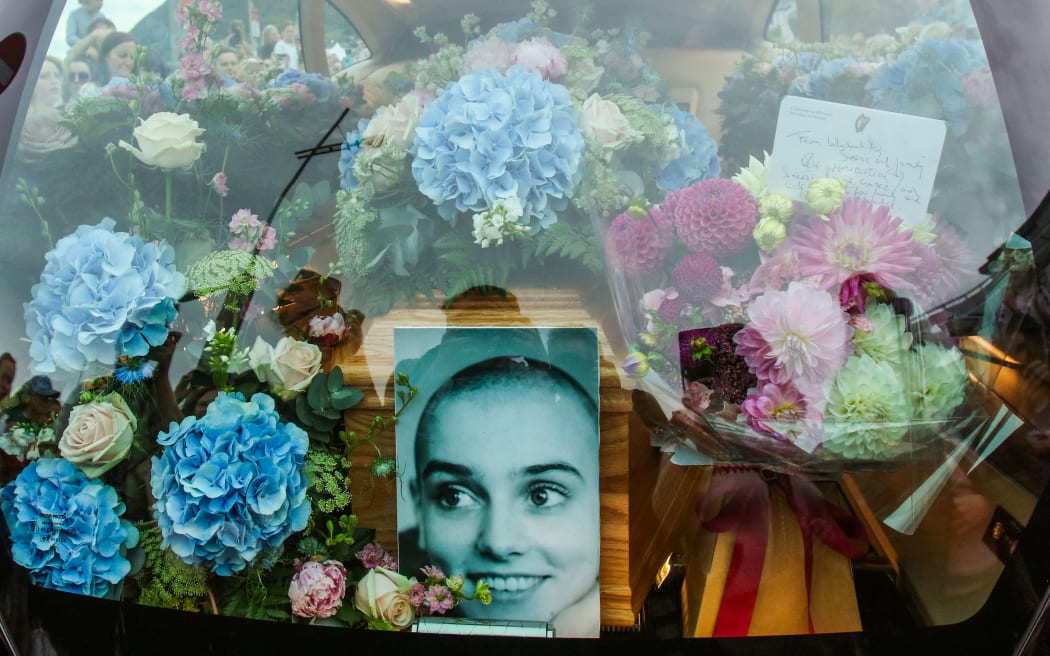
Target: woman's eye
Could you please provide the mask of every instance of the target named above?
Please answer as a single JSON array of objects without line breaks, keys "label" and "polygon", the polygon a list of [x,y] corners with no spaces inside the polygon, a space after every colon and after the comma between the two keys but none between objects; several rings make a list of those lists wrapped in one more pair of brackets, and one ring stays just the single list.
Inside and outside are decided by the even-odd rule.
[{"label": "woman's eye", "polygon": [[547,483],[533,485],[527,492],[528,501],[532,506],[545,508],[554,507],[563,504],[568,498],[568,492],[563,487]]},{"label": "woman's eye", "polygon": [[455,487],[447,487],[437,491],[435,498],[438,505],[443,509],[448,510],[452,510],[468,508],[478,505],[477,500],[467,491],[461,488]]}]

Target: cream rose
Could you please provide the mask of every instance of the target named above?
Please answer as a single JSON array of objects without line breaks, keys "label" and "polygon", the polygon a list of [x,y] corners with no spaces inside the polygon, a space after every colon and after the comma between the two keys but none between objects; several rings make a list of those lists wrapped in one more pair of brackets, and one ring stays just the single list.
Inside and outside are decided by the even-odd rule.
[{"label": "cream rose", "polygon": [[159,112],[151,116],[134,129],[133,133],[138,149],[124,141],[119,142],[120,147],[130,152],[144,164],[164,169],[188,169],[198,160],[205,146],[195,140],[205,132],[188,114],[176,114],[168,112]]},{"label": "cream rose", "polygon": [[58,444],[61,457],[78,466],[90,478],[96,478],[123,460],[130,450],[137,425],[137,419],[120,394],[112,393],[101,399],[74,407],[71,412],[68,425]]},{"label": "cream rose", "polygon": [[387,105],[378,109],[362,134],[363,143],[367,146],[375,148],[388,144],[404,151],[412,143],[414,130],[422,109],[421,97],[410,93],[394,106]]},{"label": "cream rose", "polygon": [[282,337],[273,348],[259,336],[249,353],[249,363],[259,380],[269,384],[277,395],[286,401],[305,391],[314,377],[321,371],[322,354],[317,346],[289,337]]},{"label": "cream rose", "polygon": [[617,149],[633,140],[635,132],[631,127],[629,122],[620,109],[614,102],[604,100],[597,94],[593,94],[582,103],[581,122],[585,137],[590,141],[610,150]]},{"label": "cream rose", "polygon": [[414,619],[414,610],[409,597],[409,589],[414,581],[398,573],[380,566],[371,569],[357,585],[354,599],[355,607],[371,620],[387,623],[398,630],[408,628]]}]

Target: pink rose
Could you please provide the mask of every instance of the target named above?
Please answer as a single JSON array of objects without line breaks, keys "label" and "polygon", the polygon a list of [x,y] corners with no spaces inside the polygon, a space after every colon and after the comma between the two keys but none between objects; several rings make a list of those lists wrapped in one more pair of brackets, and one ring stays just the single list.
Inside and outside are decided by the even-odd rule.
[{"label": "pink rose", "polygon": [[635,137],[636,133],[616,103],[602,99],[598,94],[593,94],[583,102],[581,117],[583,132],[588,141],[595,143],[607,149],[614,150],[627,144]]},{"label": "pink rose", "polygon": [[309,561],[301,565],[291,581],[288,592],[294,615],[306,618],[326,618],[334,616],[341,606],[346,593],[346,569],[339,561],[329,560],[324,562]]},{"label": "pink rose", "polygon": [[568,73],[568,62],[562,53],[546,37],[536,37],[518,44],[514,51],[513,60],[514,64],[522,65],[538,72],[546,79],[553,81],[561,81]]}]

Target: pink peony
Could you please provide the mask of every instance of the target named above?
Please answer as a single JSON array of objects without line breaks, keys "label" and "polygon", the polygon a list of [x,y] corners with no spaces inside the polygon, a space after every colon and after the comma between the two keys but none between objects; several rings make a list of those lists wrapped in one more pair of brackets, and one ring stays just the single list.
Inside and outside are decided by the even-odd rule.
[{"label": "pink peony", "polygon": [[329,560],[324,562],[308,561],[299,567],[290,584],[288,594],[294,615],[306,618],[326,618],[334,616],[341,606],[346,592],[346,569],[339,561]]},{"label": "pink peony", "polygon": [[770,291],[757,298],[748,308],[750,323],[734,337],[738,352],[761,380],[780,384],[791,380],[798,388],[818,386],[844,364],[850,353],[852,330],[848,323],[850,316],[841,309],[837,300],[827,293],[793,281],[786,291]]},{"label": "pink peony", "polygon": [[514,50],[512,63],[524,66],[540,73],[543,78],[556,82],[564,79],[568,72],[568,63],[564,55],[546,37],[536,37],[517,44]]},{"label": "pink peony", "polygon": [[648,273],[657,268],[663,261],[664,256],[672,243],[673,229],[670,219],[661,209],[653,207],[645,218],[637,219],[626,213],[621,214],[614,219],[605,239],[605,248],[608,258],[625,273],[630,274]]},{"label": "pink peony", "polygon": [[705,253],[714,257],[731,256],[741,251],[752,242],[752,232],[756,225],[758,216],[756,201],[749,191],[738,183],[728,179],[711,178],[672,192],[665,201],[666,209],[672,214],[675,228],[683,243],[693,252]]},{"label": "pink peony", "polygon": [[491,37],[484,40],[478,41],[464,56],[464,66],[467,71],[482,69],[496,69],[504,73],[514,62],[515,44],[496,37]]},{"label": "pink peony", "polygon": [[342,314],[338,313],[329,316],[315,316],[309,321],[308,332],[311,340],[319,343],[325,346],[332,346],[339,343],[348,334],[349,329]]},{"label": "pink peony", "polygon": [[890,208],[854,198],[847,198],[840,209],[831,214],[826,221],[815,218],[798,228],[789,245],[797,252],[799,271],[803,276],[817,276],[819,287],[826,290],[837,289],[845,281],[861,274],[871,274],[879,284],[891,290],[913,289],[914,285],[904,277],[914,273],[921,260],[910,230],[900,230],[902,220],[890,214]]},{"label": "pink peony", "polygon": [[675,287],[687,302],[698,304],[708,301],[722,290],[723,282],[723,276],[722,269],[714,259],[708,255],[701,253],[693,253],[685,256],[677,263],[672,272],[672,281]]}]

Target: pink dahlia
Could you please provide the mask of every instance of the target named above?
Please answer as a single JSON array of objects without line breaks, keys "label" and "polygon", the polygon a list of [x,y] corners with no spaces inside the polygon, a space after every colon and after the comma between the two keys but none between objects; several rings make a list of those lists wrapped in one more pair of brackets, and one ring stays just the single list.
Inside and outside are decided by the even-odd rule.
[{"label": "pink dahlia", "polygon": [[339,561],[329,560],[324,562],[309,561],[300,566],[289,586],[288,594],[294,615],[306,618],[326,618],[334,616],[341,606],[346,590],[346,569]]},{"label": "pink dahlia", "polygon": [[890,214],[890,208],[854,198],[847,198],[840,209],[828,216],[827,222],[816,218],[799,227],[791,242],[797,253],[799,270],[803,276],[816,276],[821,289],[837,289],[844,281],[861,274],[871,274],[882,286],[892,290],[911,289],[914,285],[904,277],[914,273],[921,260],[910,230],[900,230],[902,219]]},{"label": "pink dahlia", "polygon": [[844,364],[850,353],[850,339],[853,331],[849,324],[849,315],[841,309],[837,300],[827,293],[793,282],[786,291],[770,291],[757,298],[748,308],[750,323],[734,337],[738,352],[761,379],[780,384],[790,379],[800,389],[819,385]]},{"label": "pink dahlia", "polygon": [[627,274],[638,274],[651,272],[660,265],[672,241],[673,229],[669,218],[658,208],[652,208],[646,217],[641,219],[634,219],[626,213],[621,214],[614,219],[605,239],[605,246],[608,258]]},{"label": "pink dahlia", "polygon": [[809,407],[803,395],[790,383],[780,385],[766,383],[758,388],[740,407],[750,426],[759,432],[774,438],[798,443],[804,447],[810,445],[815,446],[820,440],[820,415]]},{"label": "pink dahlia", "polygon": [[665,201],[673,217],[674,225],[681,240],[692,251],[719,257],[730,256],[744,249],[752,240],[752,232],[757,222],[758,212],[754,197],[740,184],[728,179],[711,178],[672,192]]},{"label": "pink dahlia", "polygon": [[672,272],[672,281],[675,287],[687,302],[700,304],[709,300],[721,291],[723,284],[723,277],[722,270],[718,263],[710,256],[702,253],[694,253],[685,256],[677,263]]}]

